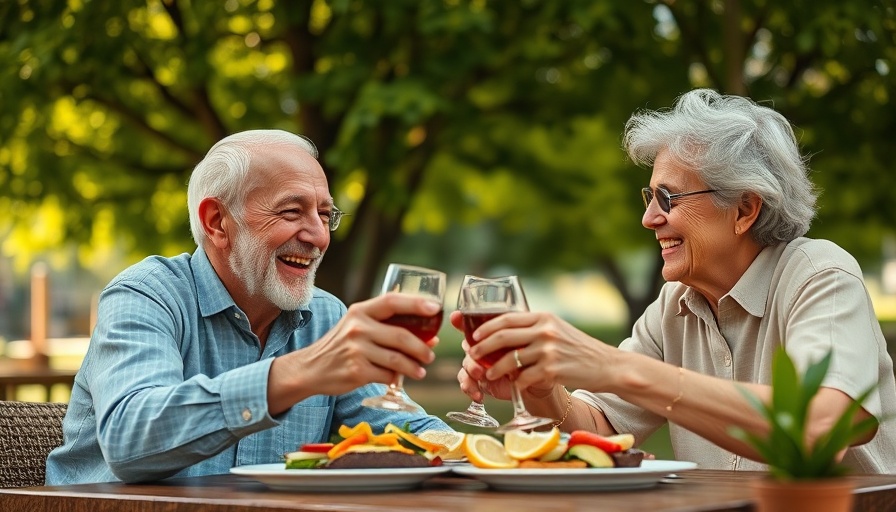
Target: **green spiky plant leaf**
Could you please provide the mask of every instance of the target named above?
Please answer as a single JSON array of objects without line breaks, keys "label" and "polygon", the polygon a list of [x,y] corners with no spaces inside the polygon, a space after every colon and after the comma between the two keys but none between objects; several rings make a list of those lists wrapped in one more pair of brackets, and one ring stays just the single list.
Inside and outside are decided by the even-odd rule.
[{"label": "green spiky plant leaf", "polygon": [[748,444],[760,454],[768,465],[773,477],[783,480],[806,480],[842,476],[848,469],[838,462],[836,454],[878,426],[878,421],[874,416],[855,422],[856,416],[864,402],[873,391],[873,386],[865,391],[850,404],[830,430],[818,438],[811,446],[806,444],[806,428],[810,402],[819,390],[829,368],[832,356],[830,351],[820,360],[810,365],[802,376],[798,372],[794,363],[783,347],[779,347],[774,356],[772,370],[772,397],[770,403],[765,403],[745,389],[739,388],[751,405],[765,417],[770,427],[768,435],[763,437],[738,428],[730,428],[731,435]]}]

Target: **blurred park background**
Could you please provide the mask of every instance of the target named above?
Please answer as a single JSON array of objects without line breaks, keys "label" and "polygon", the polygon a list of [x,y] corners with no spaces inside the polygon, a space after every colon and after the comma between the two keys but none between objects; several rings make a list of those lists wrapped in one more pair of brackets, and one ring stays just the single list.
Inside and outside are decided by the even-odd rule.
[{"label": "blurred park background", "polygon": [[[885,331],[896,344],[896,105],[896,7],[893,0],[716,0],[704,1],[656,0],[223,0],[7,0],[0,3],[0,347],[9,356],[27,358],[34,327],[33,273],[44,273],[47,347],[53,364],[77,366],[89,335],[95,295],[118,271],[150,254],[172,255],[193,250],[186,209],[186,184],[190,171],[213,143],[230,133],[252,128],[277,128],[305,134],[317,144],[336,204],[349,214],[334,236],[317,283],[349,303],[371,297],[389,261],[444,268],[456,287],[463,274],[521,274],[533,309],[551,310],[608,342],[618,343],[661,285],[659,252],[652,232],[639,226],[643,207],[638,191],[649,180],[649,170],[635,168],[620,150],[624,123],[636,109],[669,107],[680,93],[700,87],[749,96],[778,110],[793,122],[822,194],[818,216],[808,236],[832,239],[859,259]],[[410,393],[436,413],[467,404],[454,383],[460,352],[458,334],[443,330],[439,364],[424,383],[409,383]]]}]

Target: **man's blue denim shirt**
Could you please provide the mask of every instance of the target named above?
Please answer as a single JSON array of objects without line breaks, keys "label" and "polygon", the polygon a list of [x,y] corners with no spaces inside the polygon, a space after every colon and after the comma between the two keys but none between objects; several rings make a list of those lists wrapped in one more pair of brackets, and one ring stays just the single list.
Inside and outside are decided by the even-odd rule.
[{"label": "man's blue denim shirt", "polygon": [[345,304],[332,295],[317,288],[307,309],[282,313],[274,323],[263,351],[243,312],[235,304],[201,248],[172,258],[150,257],[122,272],[104,289],[100,297],[97,321],[84,362],[77,376],[64,422],[64,444],[48,456],[46,481],[48,485],[112,481],[148,481],[174,476],[192,476],[227,473],[233,466],[277,462],[304,443],[325,442],[340,425],[368,421],[377,432],[390,422],[399,426],[409,423],[412,431],[451,429],[439,419],[422,413],[393,412],[361,406],[363,398],[383,394],[385,387],[379,384],[368,385],[339,396],[318,395],[307,398],[276,418],[268,415],[267,396],[268,373],[274,357],[308,346],[332,328],[346,312]]}]

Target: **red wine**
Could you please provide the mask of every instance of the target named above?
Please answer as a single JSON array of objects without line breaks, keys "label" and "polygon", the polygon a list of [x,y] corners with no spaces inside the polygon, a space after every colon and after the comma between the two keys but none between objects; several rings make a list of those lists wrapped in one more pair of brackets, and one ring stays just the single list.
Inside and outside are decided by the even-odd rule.
[{"label": "red wine", "polygon": [[405,328],[423,341],[427,341],[435,337],[441,326],[443,319],[443,311],[440,310],[437,314],[429,317],[403,314],[395,315],[386,320],[385,323]]},{"label": "red wine", "polygon": [[[473,332],[484,323],[504,313],[504,311],[496,312],[490,310],[485,312],[463,312],[462,317],[463,329],[467,342],[472,346],[478,343],[472,339]],[[498,349],[486,355],[477,362],[486,368],[491,368],[501,357],[510,352],[510,349]]]}]

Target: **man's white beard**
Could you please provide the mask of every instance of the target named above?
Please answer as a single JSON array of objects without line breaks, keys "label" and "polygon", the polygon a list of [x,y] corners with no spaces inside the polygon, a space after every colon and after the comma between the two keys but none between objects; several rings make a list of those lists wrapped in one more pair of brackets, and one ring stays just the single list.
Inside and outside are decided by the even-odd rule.
[{"label": "man's white beard", "polygon": [[[276,266],[276,253],[267,253],[262,244],[253,238],[245,227],[239,226],[234,238],[234,249],[229,258],[229,265],[232,272],[243,281],[250,296],[256,296],[260,285],[263,296],[282,310],[296,310],[309,304],[312,298],[314,281],[320,258],[316,257],[310,267],[307,276],[295,278],[291,283],[284,283],[280,278]],[[294,253],[307,253],[307,251],[290,251]]]}]

